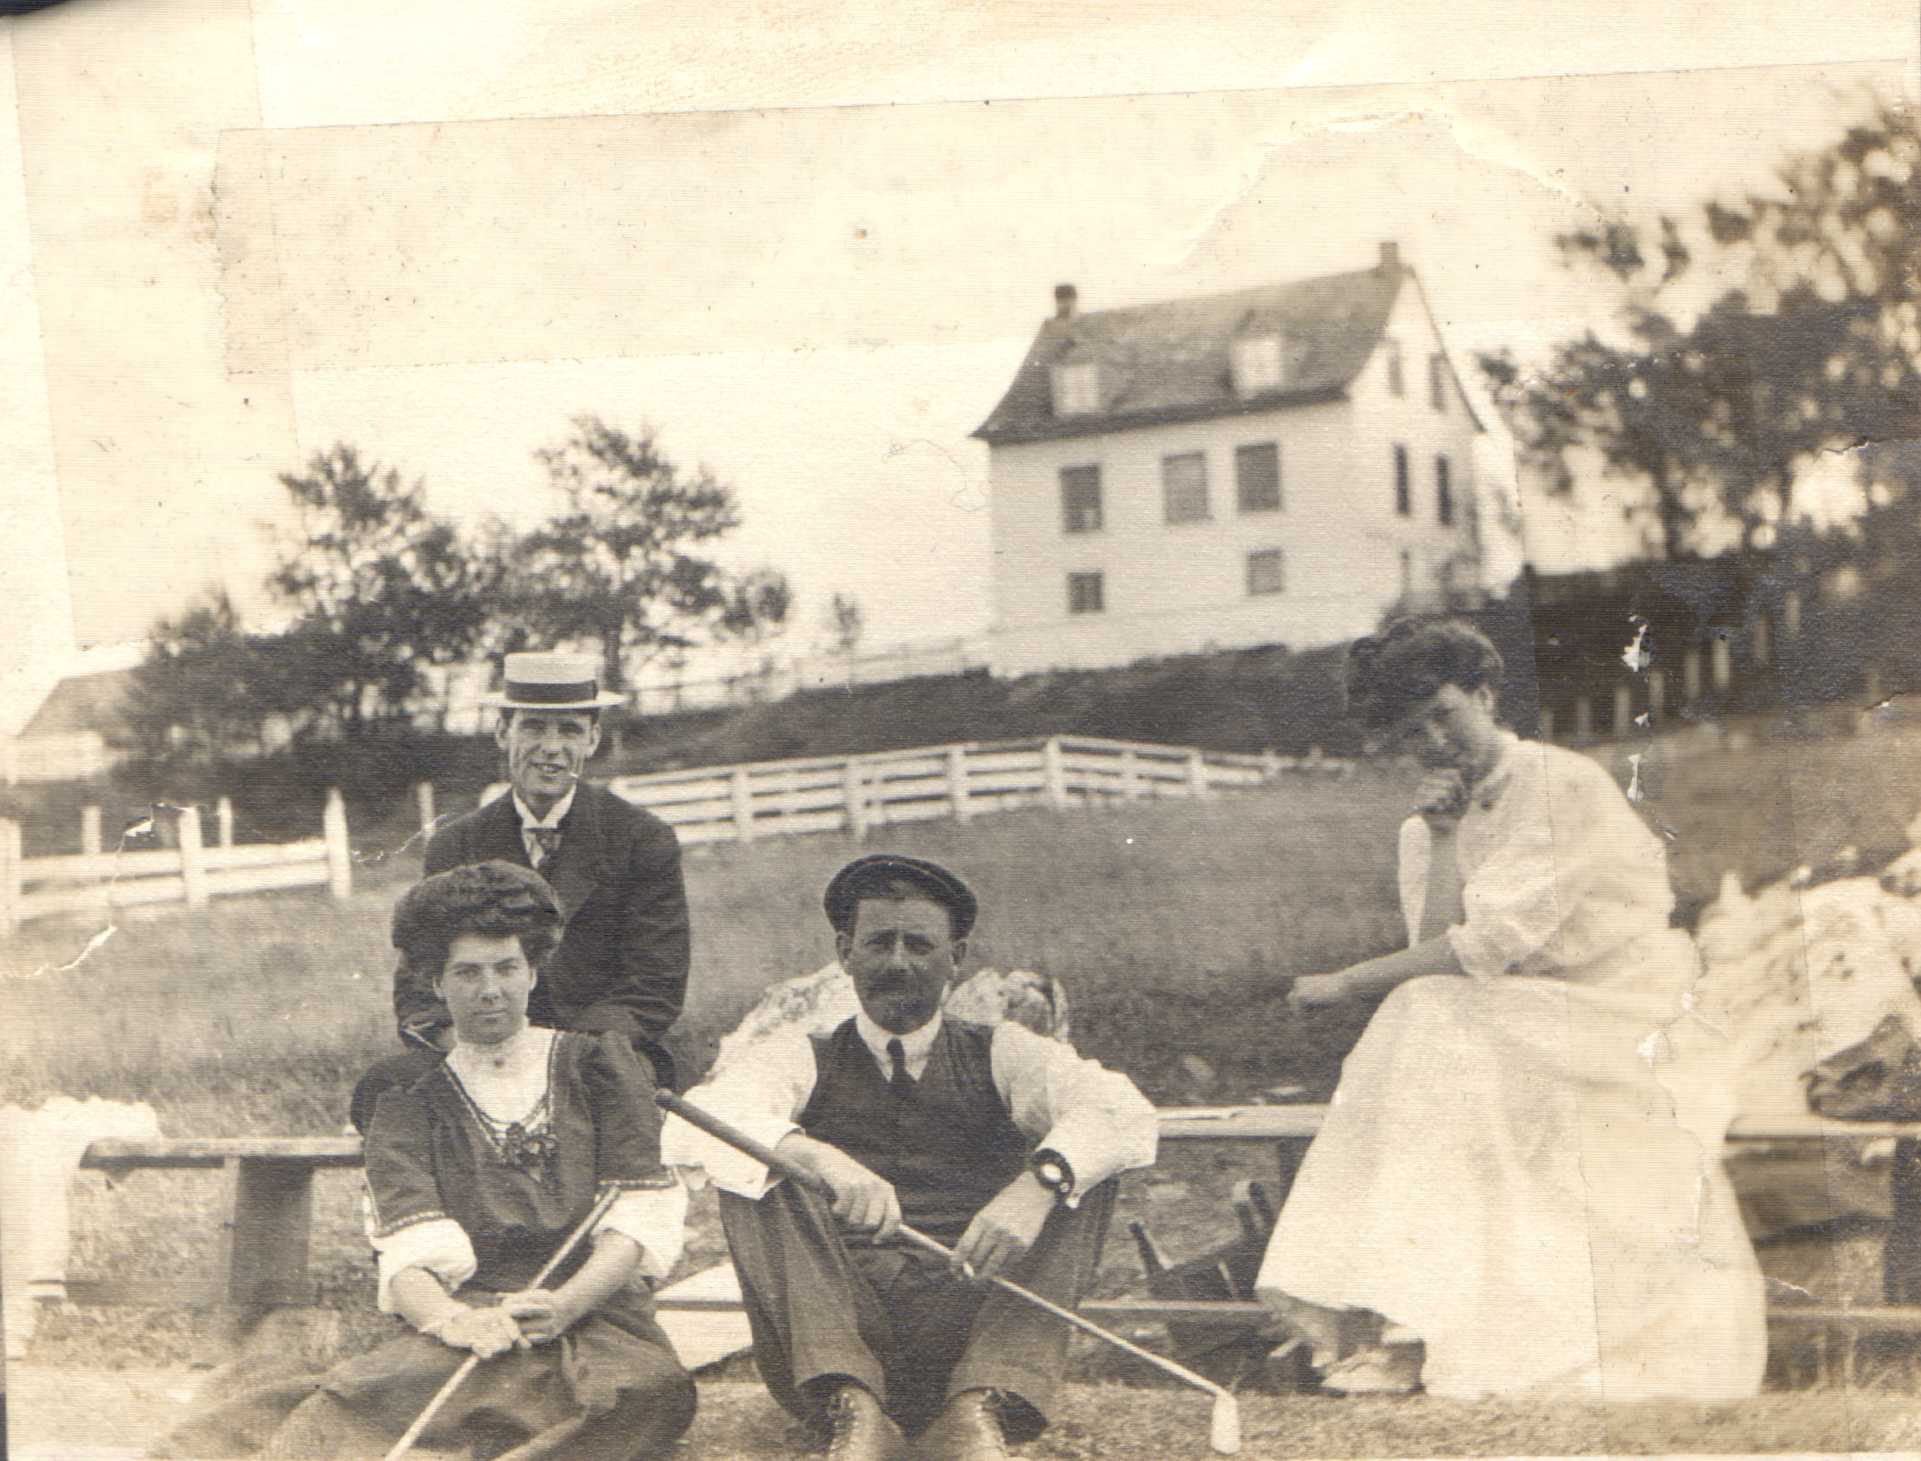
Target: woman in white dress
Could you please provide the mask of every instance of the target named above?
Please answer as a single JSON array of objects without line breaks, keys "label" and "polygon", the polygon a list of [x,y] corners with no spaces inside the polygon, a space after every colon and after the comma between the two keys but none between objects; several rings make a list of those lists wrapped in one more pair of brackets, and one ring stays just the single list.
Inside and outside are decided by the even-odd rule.
[{"label": "woman in white dress", "polygon": [[1502,659],[1485,637],[1463,623],[1407,622],[1352,646],[1348,668],[1349,703],[1386,751],[1412,753],[1429,771],[1401,836],[1401,890],[1410,943],[1404,950],[1296,983],[1289,999],[1300,1009],[1386,995],[1346,1063],[1325,1124],[1305,1159],[1268,1248],[1257,1286],[1286,1327],[1313,1340],[1331,1390],[1424,1389],[1438,1395],[1532,1394],[1613,1400],[1742,1398],[1759,1390],[1766,1350],[1762,1281],[1720,1161],[1725,1112],[1683,1095],[1665,1056],[1698,967],[1691,939],[1668,925],[1672,902],[1663,849],[1603,768],[1577,753],[1515,737],[1495,720]]}]

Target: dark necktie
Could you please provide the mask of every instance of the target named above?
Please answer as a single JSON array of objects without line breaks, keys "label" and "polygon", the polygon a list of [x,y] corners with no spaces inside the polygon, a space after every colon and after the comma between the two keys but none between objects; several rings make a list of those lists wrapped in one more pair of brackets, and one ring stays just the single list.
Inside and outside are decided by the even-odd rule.
[{"label": "dark necktie", "polygon": [[560,827],[532,827],[527,830],[536,842],[537,853],[534,864],[536,872],[543,869],[551,860],[557,852],[561,843],[562,833]]},{"label": "dark necktie", "polygon": [[906,1068],[903,1042],[898,1038],[888,1040],[887,1049],[891,1063],[891,1072],[889,1080],[890,1089],[897,1098],[911,1096],[915,1088],[915,1081]]}]

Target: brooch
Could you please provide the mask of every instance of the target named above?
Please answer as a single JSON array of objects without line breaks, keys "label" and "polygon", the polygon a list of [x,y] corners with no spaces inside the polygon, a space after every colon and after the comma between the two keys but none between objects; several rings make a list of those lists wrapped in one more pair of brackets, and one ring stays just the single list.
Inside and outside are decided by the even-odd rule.
[{"label": "brooch", "polygon": [[518,1122],[508,1125],[498,1136],[498,1152],[503,1163],[548,1185],[552,1179],[554,1164],[558,1154],[558,1143],[551,1131],[546,1129],[531,1130]]}]

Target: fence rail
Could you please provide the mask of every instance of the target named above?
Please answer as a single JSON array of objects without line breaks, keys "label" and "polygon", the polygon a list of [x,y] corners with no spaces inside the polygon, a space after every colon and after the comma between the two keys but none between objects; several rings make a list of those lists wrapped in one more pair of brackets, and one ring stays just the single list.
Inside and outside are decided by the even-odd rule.
[{"label": "fence rail", "polygon": [[[1253,788],[1288,773],[1346,774],[1351,763],[1314,754],[1304,757],[1221,752],[1189,747],[1085,737],[1056,737],[977,743],[954,743],[859,755],[756,762],[618,777],[608,787],[674,826],[685,845],[844,829],[860,836],[877,827],[945,817],[965,821],[976,815],[1031,805],[1064,807],[1117,803],[1157,797],[1207,797],[1219,791]],[[507,790],[497,783],[481,795],[484,802]]]},{"label": "fence rail", "polygon": [[83,853],[23,858],[20,825],[0,819],[0,932],[11,934],[26,920],[58,914],[108,912],[115,908],[174,901],[200,907],[213,897],[324,885],[338,898],[351,892],[352,868],[344,804],[338,790],[329,791],[323,812],[321,837],[280,844],[231,845],[232,813],[224,798],[217,812],[218,845],[205,846],[199,808],[188,806],[178,816],[178,848],[100,851],[98,811],[89,807],[83,827]]}]

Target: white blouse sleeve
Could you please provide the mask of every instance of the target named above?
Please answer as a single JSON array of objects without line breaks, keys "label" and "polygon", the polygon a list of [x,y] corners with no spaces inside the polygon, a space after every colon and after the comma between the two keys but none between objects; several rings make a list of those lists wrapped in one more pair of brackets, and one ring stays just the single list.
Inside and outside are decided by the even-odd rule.
[{"label": "white blouse sleeve", "polygon": [[1402,822],[1399,830],[1397,877],[1400,904],[1410,947],[1418,942],[1424,914],[1433,843],[1432,833],[1425,819],[1418,815],[1411,815]]},{"label": "white blouse sleeve", "polygon": [[1158,1114],[1129,1078],[1079,1054],[1066,1044],[1036,1034],[1011,1021],[995,1026],[990,1057],[994,1082],[1016,1125],[1037,1145],[1058,1151],[1075,1174],[1075,1188],[1068,1200],[1072,1206],[1088,1191],[1121,1172],[1152,1165],[1157,1154]]},{"label": "white blouse sleeve", "polygon": [[1482,826],[1461,831],[1483,850],[1467,875],[1462,891],[1465,918],[1446,933],[1463,969],[1472,977],[1491,978],[1523,971],[1545,975],[1568,965],[1562,937],[1582,906],[1609,854],[1609,834],[1622,816],[1639,824],[1619,790],[1601,767],[1573,754],[1543,754],[1546,748],[1523,742],[1513,780]]},{"label": "white blouse sleeve", "polygon": [[[804,1030],[790,1029],[768,1039],[746,1059],[737,1059],[716,1079],[687,1093],[687,1101],[770,1148],[799,1127],[798,1120],[814,1090],[817,1066],[811,1042]],[[662,1161],[670,1167],[699,1170],[721,1190],[756,1201],[780,1179],[756,1160],[697,1129],[670,1112],[662,1127]]]},{"label": "white blouse sleeve", "polygon": [[594,1231],[618,1232],[635,1242],[642,1250],[637,1273],[658,1283],[678,1264],[684,1250],[688,1193],[681,1180],[667,1186],[628,1189],[622,1192]]},{"label": "white blouse sleeve", "polygon": [[391,1292],[393,1280],[401,1273],[416,1267],[427,1269],[452,1293],[473,1276],[477,1265],[471,1242],[461,1225],[451,1218],[437,1217],[405,1226],[383,1236],[375,1234],[372,1239],[378,1260],[377,1304],[381,1313],[396,1313]]}]

